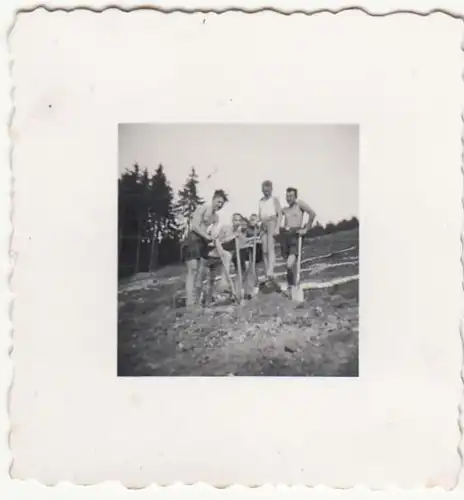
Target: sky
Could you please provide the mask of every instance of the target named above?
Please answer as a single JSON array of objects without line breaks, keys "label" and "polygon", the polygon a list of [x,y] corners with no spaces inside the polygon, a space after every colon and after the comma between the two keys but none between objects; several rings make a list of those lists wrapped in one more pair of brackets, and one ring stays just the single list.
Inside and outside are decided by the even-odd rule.
[{"label": "sky", "polygon": [[246,216],[258,211],[262,180],[269,179],[274,183],[274,193],[284,206],[286,187],[298,187],[298,197],[310,205],[315,211],[319,222],[325,224],[358,215],[359,129],[357,125],[255,124],[119,124],[119,175],[136,163],[152,172],[161,164],[176,194],[185,182],[191,167],[195,167],[199,177],[199,194],[209,202],[215,189],[222,188],[229,194],[229,201],[220,212],[220,223],[229,223],[233,212],[239,212]]}]

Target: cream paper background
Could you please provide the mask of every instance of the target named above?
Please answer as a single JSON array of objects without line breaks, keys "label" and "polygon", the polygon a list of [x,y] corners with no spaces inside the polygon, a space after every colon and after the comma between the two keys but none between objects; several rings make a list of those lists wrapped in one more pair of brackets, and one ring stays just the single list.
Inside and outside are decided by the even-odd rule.
[{"label": "cream paper background", "polygon": [[[360,12],[284,17],[276,14],[168,15],[142,11],[128,15],[115,10],[100,15],[88,12],[70,14],[37,12],[20,16],[11,37],[16,106],[12,134],[14,145],[15,232],[13,246],[17,256],[14,277],[15,376],[10,409],[14,477],[31,477],[49,484],[62,480],[84,483],[117,480],[128,486],[202,481],[217,484],[301,483],[311,485],[388,487],[455,486],[460,466],[458,408],[462,393],[459,324],[461,300],[461,192],[462,22],[440,14],[424,18],[408,15],[374,19]],[[359,380],[314,379],[116,379],[116,193],[117,123],[128,121],[194,121],[359,123],[361,128],[361,297],[360,376]]]}]

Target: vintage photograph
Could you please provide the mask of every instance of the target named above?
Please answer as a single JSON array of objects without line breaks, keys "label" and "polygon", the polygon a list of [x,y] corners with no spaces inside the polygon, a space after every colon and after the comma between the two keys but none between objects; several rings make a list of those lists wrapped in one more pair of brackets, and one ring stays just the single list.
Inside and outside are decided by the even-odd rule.
[{"label": "vintage photograph", "polygon": [[358,164],[359,129],[357,125],[167,124],[121,124],[119,128],[118,289],[118,376],[358,376],[358,298],[359,274]]},{"label": "vintage photograph", "polygon": [[79,484],[75,492],[154,495],[177,496],[194,488],[206,500],[218,494],[289,492],[314,498],[382,491],[394,493],[404,489],[437,493],[455,489],[462,477],[463,381],[462,330],[462,20],[443,13],[372,15],[360,9],[288,15],[267,9],[263,12],[165,11],[161,9],[56,10],[41,8],[17,13],[10,35],[10,128],[5,153],[10,155],[9,274],[4,335],[5,401],[6,472],[20,485],[61,492]]}]

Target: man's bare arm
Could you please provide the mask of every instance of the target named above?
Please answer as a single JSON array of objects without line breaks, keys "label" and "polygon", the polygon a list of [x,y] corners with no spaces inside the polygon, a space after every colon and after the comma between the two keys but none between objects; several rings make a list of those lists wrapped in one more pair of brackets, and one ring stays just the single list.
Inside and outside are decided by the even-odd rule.
[{"label": "man's bare arm", "polygon": [[314,210],[307,204],[304,202],[300,200],[298,200],[298,204],[301,209],[309,216],[307,224],[304,227],[304,231],[307,232],[312,227],[316,214]]},{"label": "man's bare arm", "polygon": [[222,234],[220,240],[222,244],[227,243],[234,240],[236,237],[236,232],[231,229],[230,230],[226,232],[224,232],[223,236]]},{"label": "man's bare arm", "polygon": [[282,223],[283,213],[282,207],[278,198],[275,198],[275,204],[277,215],[277,221],[276,232],[279,232]]}]

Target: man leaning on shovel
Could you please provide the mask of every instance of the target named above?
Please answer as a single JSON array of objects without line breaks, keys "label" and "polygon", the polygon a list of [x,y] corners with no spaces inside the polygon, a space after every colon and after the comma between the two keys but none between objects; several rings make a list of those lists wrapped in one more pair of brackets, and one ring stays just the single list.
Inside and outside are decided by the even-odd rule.
[{"label": "man leaning on shovel", "polygon": [[[187,307],[193,307],[199,305],[203,286],[203,279],[209,259],[209,253],[214,242],[214,231],[219,223],[218,213],[229,199],[223,189],[219,189],[214,192],[212,200],[210,204],[199,205],[193,214],[191,228],[186,241],[185,258],[187,271],[185,284],[186,288],[186,303]],[[212,285],[214,281],[214,272],[210,272],[210,284],[209,289],[212,289]]]},{"label": "man leaning on shovel", "polygon": [[[282,256],[286,261],[287,279],[288,287],[292,290],[299,285],[299,265],[301,261],[301,238],[303,238],[312,226],[316,215],[313,209],[307,204],[297,198],[298,192],[296,188],[290,187],[286,191],[286,200],[288,205],[282,209],[284,225],[284,228],[281,234],[281,248]],[[306,212],[309,217],[308,222],[303,226],[303,219]],[[295,275],[295,266],[297,269],[297,278]]]}]

